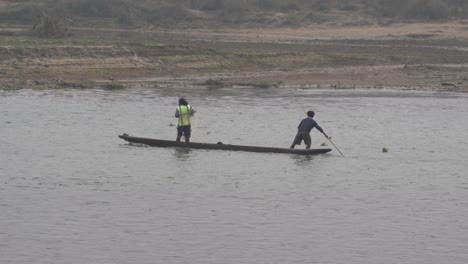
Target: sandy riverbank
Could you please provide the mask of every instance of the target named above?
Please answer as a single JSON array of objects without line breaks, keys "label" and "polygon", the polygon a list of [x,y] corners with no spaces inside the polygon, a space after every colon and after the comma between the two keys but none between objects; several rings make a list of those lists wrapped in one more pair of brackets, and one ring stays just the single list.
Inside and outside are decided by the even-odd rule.
[{"label": "sandy riverbank", "polygon": [[31,88],[36,89],[68,87],[73,88],[84,88],[100,86],[111,88],[139,86],[195,86],[200,85],[223,86],[254,86],[258,87],[281,86],[316,87],[349,89],[356,88],[382,88],[468,92],[468,24],[462,21],[442,24],[409,24],[381,26],[342,27],[325,25],[304,28],[256,29],[160,29],[131,30],[74,28],[72,38],[47,40],[30,37],[27,29],[7,27],[0,28],[0,87],[7,89]]}]

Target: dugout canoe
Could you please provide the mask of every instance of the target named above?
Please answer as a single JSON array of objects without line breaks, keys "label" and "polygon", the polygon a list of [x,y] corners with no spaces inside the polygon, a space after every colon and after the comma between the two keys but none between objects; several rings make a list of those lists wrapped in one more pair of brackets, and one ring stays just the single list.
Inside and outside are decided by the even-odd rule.
[{"label": "dugout canoe", "polygon": [[264,147],[254,146],[234,145],[219,143],[214,144],[212,143],[199,143],[193,142],[187,143],[183,142],[179,142],[168,140],[145,138],[131,136],[127,134],[123,134],[118,136],[120,138],[131,143],[135,143],[144,144],[155,147],[173,147],[195,149],[227,150],[234,151],[261,152],[259,153],[287,153],[292,154],[307,155],[322,154],[332,151],[328,148],[308,149],[294,149],[286,148]]}]

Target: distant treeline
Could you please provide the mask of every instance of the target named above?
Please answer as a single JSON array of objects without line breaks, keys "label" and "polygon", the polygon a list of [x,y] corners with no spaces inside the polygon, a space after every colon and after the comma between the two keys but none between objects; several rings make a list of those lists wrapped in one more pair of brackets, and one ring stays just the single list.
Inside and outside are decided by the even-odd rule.
[{"label": "distant treeline", "polygon": [[269,24],[274,16],[281,15],[285,24],[297,24],[331,22],[338,14],[355,14],[362,17],[402,20],[431,20],[464,19],[468,18],[468,0],[0,0],[0,22],[30,24],[34,22],[40,14],[46,12],[79,23],[91,21],[97,23],[104,21],[127,26],[156,25],[172,25],[182,23],[205,23],[240,24],[244,23],[259,24]]}]

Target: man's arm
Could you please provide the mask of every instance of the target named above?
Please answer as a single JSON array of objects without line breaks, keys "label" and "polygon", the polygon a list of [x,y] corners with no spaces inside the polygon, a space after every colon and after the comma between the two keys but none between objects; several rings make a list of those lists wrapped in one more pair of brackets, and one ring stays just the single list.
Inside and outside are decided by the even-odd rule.
[{"label": "man's arm", "polygon": [[332,138],[330,137],[329,137],[324,131],[323,134],[326,138]]},{"label": "man's arm", "polygon": [[316,123],[315,126],[317,129],[318,130],[326,137],[329,138],[329,137],[324,131],[318,124],[319,123],[314,122]]}]

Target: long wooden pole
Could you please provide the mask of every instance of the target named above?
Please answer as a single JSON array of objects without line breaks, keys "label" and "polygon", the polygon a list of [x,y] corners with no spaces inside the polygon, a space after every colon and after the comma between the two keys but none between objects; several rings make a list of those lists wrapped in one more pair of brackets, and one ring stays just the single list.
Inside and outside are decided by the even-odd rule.
[{"label": "long wooden pole", "polygon": [[344,157],[343,153],[339,150],[329,137],[327,137],[327,138],[333,146],[337,149],[340,154]]}]

